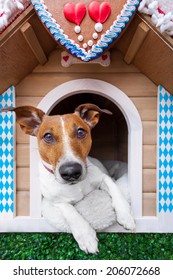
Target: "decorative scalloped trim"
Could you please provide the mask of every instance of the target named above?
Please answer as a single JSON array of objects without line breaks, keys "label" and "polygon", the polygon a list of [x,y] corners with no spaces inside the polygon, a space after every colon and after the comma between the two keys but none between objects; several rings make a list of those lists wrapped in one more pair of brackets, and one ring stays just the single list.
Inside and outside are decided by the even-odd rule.
[{"label": "decorative scalloped trim", "polygon": [[109,30],[108,30],[103,34],[98,42],[92,46],[91,50],[87,51],[74,42],[74,40],[69,39],[67,35],[65,35],[62,29],[59,24],[57,24],[55,20],[52,16],[48,9],[43,0],[31,0],[32,3],[41,20],[53,36],[56,41],[63,46],[73,55],[85,62],[98,58],[119,36],[120,34],[126,26],[136,10],[139,4],[140,0],[128,0],[124,6],[120,14],[117,18],[113,23]]}]

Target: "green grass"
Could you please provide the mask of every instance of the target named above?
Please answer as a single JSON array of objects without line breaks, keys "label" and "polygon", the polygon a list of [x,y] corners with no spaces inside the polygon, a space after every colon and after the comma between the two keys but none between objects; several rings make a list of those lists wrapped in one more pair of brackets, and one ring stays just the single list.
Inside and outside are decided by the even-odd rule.
[{"label": "green grass", "polygon": [[150,234],[146,233],[144,234],[102,233],[98,233],[97,235],[99,239],[99,252],[97,255],[87,254],[80,250],[73,238],[71,234],[60,233],[54,234],[37,233],[33,234],[29,233],[7,233],[3,234],[0,234],[0,259],[3,260],[72,260],[116,260],[120,259],[124,260],[128,259],[135,260],[142,259],[150,260],[148,259],[167,260],[173,260],[173,234]]}]

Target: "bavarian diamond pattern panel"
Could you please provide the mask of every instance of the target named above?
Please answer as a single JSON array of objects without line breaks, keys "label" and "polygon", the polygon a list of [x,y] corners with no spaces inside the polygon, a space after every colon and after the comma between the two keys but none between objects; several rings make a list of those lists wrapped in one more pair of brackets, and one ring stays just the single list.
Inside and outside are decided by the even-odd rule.
[{"label": "bavarian diamond pattern panel", "polygon": [[159,212],[173,212],[173,96],[168,93],[161,85],[159,88],[159,131],[159,165],[158,163],[159,168],[158,172],[159,182]]},{"label": "bavarian diamond pattern panel", "polygon": [[[10,112],[0,112],[0,218],[4,216],[13,216],[14,212],[14,201],[15,181],[15,166],[14,143],[14,123],[15,119],[14,113]],[[14,87],[11,87],[0,96],[0,108],[4,108],[10,106],[14,106],[15,98]]]}]

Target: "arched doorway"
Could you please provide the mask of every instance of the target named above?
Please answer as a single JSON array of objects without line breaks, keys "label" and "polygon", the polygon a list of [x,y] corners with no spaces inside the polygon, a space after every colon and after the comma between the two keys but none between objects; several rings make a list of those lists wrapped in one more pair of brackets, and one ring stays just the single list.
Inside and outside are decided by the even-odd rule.
[{"label": "arched doorway", "polygon": [[[107,125],[111,126],[110,130],[112,134],[113,121],[118,133],[123,130],[119,128],[121,125],[115,122],[116,117],[122,121],[122,127],[124,127],[124,139],[127,139],[127,151],[124,156],[128,163],[128,183],[131,196],[133,210],[135,218],[139,218],[142,217],[142,123],[138,112],[132,101],[128,97],[126,94],[114,86],[101,80],[89,79],[78,79],[80,80],[75,80],[64,83],[54,89],[45,96],[39,104],[38,107],[48,114],[55,114],[72,112],[75,107],[80,103],[92,102],[101,107],[113,110],[114,116],[111,123],[109,123],[105,120],[103,120],[104,128],[98,128],[100,135],[103,129],[103,135]],[[31,217],[41,217],[41,195],[38,187],[39,183],[38,166],[39,157],[37,153],[37,143],[35,138],[31,136],[30,147],[30,154],[31,162],[30,166],[31,204]],[[97,155],[96,148],[91,151],[95,157]],[[110,151],[103,156],[109,159]],[[109,140],[113,142],[116,137]],[[119,153],[114,148],[115,154]],[[121,159],[121,155],[119,155],[117,159]],[[115,159],[118,155],[113,155]],[[64,106],[66,106],[66,110],[64,110]],[[116,148],[116,141],[114,145]],[[111,135],[107,136],[111,138]],[[96,136],[97,132],[95,132]]]}]

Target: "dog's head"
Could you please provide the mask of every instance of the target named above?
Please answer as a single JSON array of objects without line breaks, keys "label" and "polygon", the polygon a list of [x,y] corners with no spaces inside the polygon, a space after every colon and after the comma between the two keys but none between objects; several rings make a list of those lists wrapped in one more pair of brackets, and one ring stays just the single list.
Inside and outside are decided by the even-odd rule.
[{"label": "dog's head", "polygon": [[48,116],[40,109],[30,106],[24,106],[16,108],[7,108],[0,111],[14,111],[16,114],[16,120],[17,122],[25,133],[37,137],[39,153],[43,162],[47,165],[51,166],[51,169],[60,183],[75,183],[85,178],[86,174],[86,159],[89,153],[92,144],[91,133],[91,129],[98,123],[101,113],[112,114],[109,110],[101,109],[97,106],[93,104],[82,104],[76,108],[75,112],[71,114]]}]

